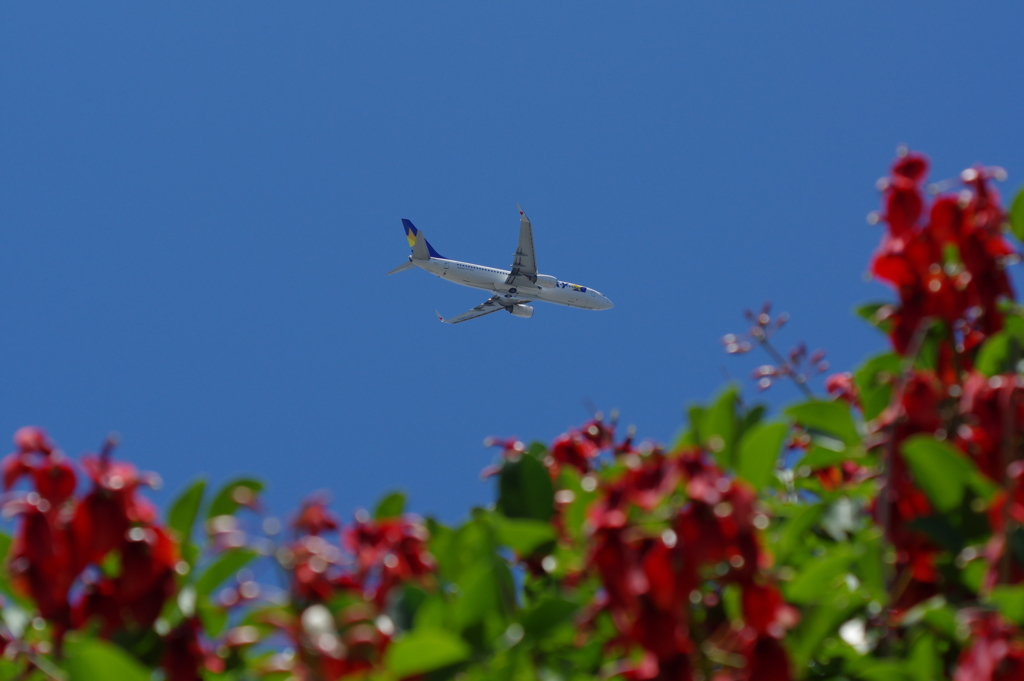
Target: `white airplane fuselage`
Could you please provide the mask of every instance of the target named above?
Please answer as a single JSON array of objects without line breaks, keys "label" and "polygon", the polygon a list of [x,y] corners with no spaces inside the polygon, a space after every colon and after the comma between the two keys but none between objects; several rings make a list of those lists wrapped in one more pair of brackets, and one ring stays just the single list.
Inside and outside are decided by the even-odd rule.
[{"label": "white airplane fuselage", "polygon": [[614,306],[609,299],[594,289],[562,281],[550,275],[540,274],[538,270],[531,223],[520,206],[517,206],[520,218],[519,239],[510,270],[505,270],[445,258],[430,245],[422,231],[418,230],[409,219],[401,219],[412,254],[406,261],[386,274],[390,275],[417,267],[440,278],[464,286],[488,291],[491,295],[487,300],[464,313],[446,319],[437,311],[438,320],[447,324],[458,324],[503,310],[516,317],[529,318],[534,314],[533,302],[540,301],[587,310],[608,310]]},{"label": "white airplane fuselage", "polygon": [[513,299],[519,296],[527,296],[532,299],[576,308],[594,310],[606,310],[612,308],[613,304],[608,298],[591,288],[561,281],[550,275],[537,275],[537,285],[529,284],[510,285],[505,282],[509,278],[510,271],[457,261],[432,257],[424,260],[411,259],[412,263],[438,277],[460,285],[489,291],[506,298]]}]

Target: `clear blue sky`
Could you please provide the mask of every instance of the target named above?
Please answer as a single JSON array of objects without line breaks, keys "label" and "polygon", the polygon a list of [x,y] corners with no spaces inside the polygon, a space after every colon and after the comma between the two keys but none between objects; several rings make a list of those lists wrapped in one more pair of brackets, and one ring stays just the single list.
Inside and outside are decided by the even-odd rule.
[{"label": "clear blue sky", "polygon": [[[745,381],[755,361],[724,356],[718,338],[743,328],[742,310],[770,299],[794,318],[782,341],[825,348],[835,368],[850,368],[883,342],[849,312],[856,303],[890,294],[861,278],[880,231],[864,221],[878,201],[873,186],[902,142],[932,155],[937,180],[979,161],[1008,168],[1004,196],[1024,183],[1024,6],[1018,3],[700,3],[409,3],[265,2],[71,4],[4,2],[0,18],[0,435],[28,423],[45,426],[71,455],[96,446],[111,429],[123,434],[121,454],[166,478],[160,502],[200,471],[216,482],[243,470],[269,480],[271,508],[283,513],[309,491],[327,487],[345,515],[391,488],[406,488],[416,510],[453,520],[492,495],[477,474],[492,458],[480,443],[489,434],[548,440],[586,417],[583,400],[620,411],[644,436],[666,441],[681,424],[684,405],[715,393],[727,371]],[[417,272],[383,277],[408,254],[399,218],[410,218],[447,256],[500,267],[509,264],[517,234],[516,201],[533,219],[540,270],[605,292],[617,307],[598,313],[541,305],[530,321],[499,314],[454,327],[438,324],[432,310],[457,315],[486,297]],[[784,385],[768,395],[777,405],[797,395]]]}]

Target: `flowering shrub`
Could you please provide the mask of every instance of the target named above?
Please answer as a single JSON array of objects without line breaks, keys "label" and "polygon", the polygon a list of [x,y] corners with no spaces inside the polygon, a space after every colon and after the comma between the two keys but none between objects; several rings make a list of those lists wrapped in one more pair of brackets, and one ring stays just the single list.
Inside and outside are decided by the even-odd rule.
[{"label": "flowering shrub", "polygon": [[762,348],[773,361],[753,373],[758,389],[791,379],[807,398],[772,418],[729,385],[710,405],[690,407],[687,426],[669,447],[639,441],[599,415],[547,445],[494,440],[500,454],[483,475],[496,480],[496,502],[454,528],[409,514],[398,492],[343,522],[320,496],[307,499],[285,528],[261,510],[259,480],[238,478],[209,496],[202,480],[185,489],[162,518],[140,492],[158,479],[114,458],[114,441],[74,466],[37,427],[17,431],[14,452],[3,461],[4,514],[15,521],[14,538],[0,537],[6,565],[0,638],[0,679],[228,680],[463,679],[783,681],[805,679],[1005,681],[1024,678],[1024,312],[1015,302],[1006,267],[1018,259],[1005,232],[1024,237],[1024,193],[1005,214],[992,182],[1005,176],[999,168],[973,167],[926,197],[927,158],[904,150],[881,182],[882,210],[870,219],[886,226],[870,272],[895,290],[898,301],[864,306],[859,313],[889,338],[892,350],[825,379],[826,396],[814,396],[809,378],[829,370],[823,355],[800,346],[784,355],[772,344],[786,317],[748,312],[749,330],[722,339],[732,355]]}]

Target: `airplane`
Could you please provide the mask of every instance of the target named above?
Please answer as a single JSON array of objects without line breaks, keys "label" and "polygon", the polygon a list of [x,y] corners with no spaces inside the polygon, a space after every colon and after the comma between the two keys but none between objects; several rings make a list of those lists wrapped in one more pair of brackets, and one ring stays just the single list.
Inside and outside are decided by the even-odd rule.
[{"label": "airplane", "polygon": [[520,217],[520,231],[518,244],[510,271],[447,259],[438,253],[410,220],[401,219],[412,252],[408,260],[386,274],[389,275],[418,267],[438,277],[461,285],[493,292],[492,296],[485,302],[460,315],[447,319],[435,311],[440,322],[451,324],[457,324],[502,310],[521,318],[531,318],[535,310],[530,303],[540,301],[589,310],[606,310],[613,307],[613,303],[606,297],[592,288],[561,281],[551,275],[539,274],[537,268],[531,222],[517,203]]}]

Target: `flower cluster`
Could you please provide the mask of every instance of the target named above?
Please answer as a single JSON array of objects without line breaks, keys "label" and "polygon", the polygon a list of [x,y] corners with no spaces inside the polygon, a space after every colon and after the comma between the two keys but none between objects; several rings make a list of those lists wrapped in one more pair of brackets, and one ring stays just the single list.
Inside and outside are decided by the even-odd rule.
[{"label": "flower cluster", "polygon": [[900,298],[899,305],[881,309],[878,320],[886,323],[896,351],[905,355],[911,348],[912,338],[935,320],[946,324],[939,345],[938,377],[949,384],[958,382],[956,368],[971,369],[970,352],[1003,326],[1004,316],[999,307],[999,300],[1013,296],[1005,266],[1016,259],[1016,253],[1003,236],[1004,217],[998,193],[989,181],[1005,178],[1005,170],[978,166],[962,171],[963,191],[940,195],[928,206],[923,190],[929,164],[924,155],[904,151],[894,164],[890,176],[879,181],[883,194],[884,213],[872,219],[883,219],[888,228],[870,266],[875,277],[894,286]]},{"label": "flower cluster", "polygon": [[[963,172],[964,191],[937,197],[928,208],[923,189],[929,163],[923,155],[901,151],[890,177],[878,182],[883,191],[884,220],[889,227],[870,267],[875,276],[897,288],[900,304],[881,308],[875,317],[889,335],[895,351],[914,362],[927,342],[935,352],[935,366],[925,369],[910,367],[895,381],[892,404],[869,426],[878,436],[876,442],[888,452],[885,486],[878,501],[876,511],[897,551],[897,569],[912,574],[902,602],[907,606],[934,593],[938,575],[935,569],[936,548],[921,532],[910,529],[910,523],[933,512],[928,501],[914,481],[901,455],[902,443],[916,434],[950,436],[992,479],[999,480],[1009,461],[1001,460],[998,450],[1004,437],[1003,408],[992,409],[996,384],[1012,392],[1017,379],[987,378],[972,369],[978,347],[1005,324],[999,302],[1013,298],[1004,264],[1014,251],[1002,235],[1004,218],[996,191],[989,182],[1000,171],[976,166]],[[920,222],[927,210],[928,222]]]},{"label": "flower cluster", "polygon": [[77,476],[75,468],[40,428],[24,427],[15,434],[16,451],[6,457],[2,464],[4,489],[8,490],[25,477],[33,491],[8,494],[3,508],[6,517],[18,516],[19,522],[8,562],[14,584],[34,601],[41,616],[53,625],[58,647],[66,631],[97,621],[102,635],[108,637],[128,627],[150,628],[160,614],[162,607],[175,590],[175,578],[180,566],[177,542],[159,522],[154,507],[138,493],[140,487],[156,485],[156,476],[140,474],[132,465],[112,460],[113,441],[108,441],[100,453],[83,457],[82,466],[92,486],[84,496],[76,496]]},{"label": "flower cluster", "polygon": [[[297,660],[279,661],[282,669],[298,674],[300,678],[337,679],[378,666],[396,630],[385,610],[397,586],[410,581],[429,587],[435,563],[427,548],[428,533],[420,520],[410,515],[372,519],[363,511],[357,513],[355,521],[346,528],[329,509],[323,496],[314,496],[305,501],[292,525],[293,540],[276,550],[276,560],[290,573],[290,613],[271,612],[266,618],[299,652]],[[339,544],[330,543],[329,535],[339,535]]]},{"label": "flower cluster", "polygon": [[1009,681],[1024,678],[1024,643],[1015,627],[1009,625],[995,613],[980,611],[971,611],[966,618],[972,642],[963,652],[952,681],[976,681],[986,679],[994,681]]},{"label": "flower cluster", "polygon": [[784,312],[772,317],[770,303],[765,303],[758,314],[746,309],[744,314],[751,325],[744,335],[727,334],[721,340],[726,352],[730,354],[743,354],[750,351],[755,343],[765,350],[773,360],[773,364],[761,365],[754,370],[753,377],[760,390],[766,390],[779,380],[788,379],[794,381],[798,388],[807,393],[806,385],[810,377],[827,371],[829,364],[824,360],[825,354],[821,349],[809,353],[805,344],[801,343],[791,349],[785,358],[772,344],[771,339],[788,321],[788,314]]},{"label": "flower cluster", "polygon": [[[276,547],[267,539],[247,534],[234,514],[215,515],[208,521],[211,554],[205,569],[217,573],[219,561],[271,554],[288,575],[287,591],[257,583],[250,574],[241,574],[198,612],[195,591],[204,580],[182,556],[182,543],[191,540],[160,524],[156,510],[138,491],[142,486],[155,486],[159,480],[111,457],[114,441],[108,441],[99,454],[84,456],[80,465],[91,485],[84,494],[76,495],[78,471],[39,428],[24,427],[15,434],[16,451],[3,460],[4,514],[19,520],[7,561],[12,583],[28,598],[52,631],[51,642],[33,644],[2,635],[9,658],[23,660],[28,669],[46,667],[39,654],[60,654],[68,630],[94,631],[103,638],[137,640],[145,632],[158,632],[159,646],[154,654],[169,681],[196,681],[202,672],[222,673],[243,663],[243,655],[256,644],[290,645],[297,654],[262,656],[254,669],[262,674],[286,672],[300,679],[336,679],[378,666],[396,629],[386,613],[397,587],[411,581],[432,589],[433,559],[427,549],[428,533],[419,518],[400,514],[371,520],[363,511],[345,529],[318,495],[305,501],[292,525],[291,539]],[[241,485],[228,489],[233,505],[260,510],[253,489]],[[221,634],[216,617],[239,623]],[[30,489],[17,492],[10,490],[27,479]],[[210,578],[210,587],[227,575]]]},{"label": "flower cluster", "polygon": [[[903,358],[905,370],[891,379],[892,398],[888,407],[868,424],[871,440],[886,458],[883,485],[874,510],[895,550],[898,591],[894,596],[897,614],[946,588],[937,565],[944,548],[920,528],[920,521],[936,512],[906,463],[902,448],[912,435],[925,435],[952,443],[993,486],[1006,485],[987,506],[992,537],[980,553],[971,548],[966,557],[979,553],[987,560],[987,574],[981,586],[984,593],[1000,583],[1017,583],[1024,575],[1008,554],[1007,537],[1024,517],[1017,502],[1005,500],[1018,495],[1019,447],[1024,435],[1024,388],[1014,366],[995,367],[993,376],[984,374],[978,364],[982,347],[1004,328],[1014,295],[1005,267],[1018,257],[1004,235],[1006,219],[992,181],[1006,178],[1003,169],[975,166],[960,173],[961,190],[938,195],[929,205],[923,190],[929,163],[923,155],[902,150],[888,178],[878,181],[884,197],[881,218],[888,227],[870,266],[874,276],[896,288],[900,303],[879,307],[874,320],[890,337],[895,352]],[[1020,631],[995,613],[969,614],[972,643],[961,657],[956,679],[1017,678],[1021,672]],[[1008,676],[997,676],[1010,665],[1017,670]],[[974,503],[983,508],[983,498]]]},{"label": "flower cluster", "polygon": [[[583,475],[583,488],[592,487],[597,495],[587,512],[588,541],[587,570],[597,576],[603,589],[591,609],[591,618],[607,612],[618,633],[607,646],[625,654],[616,671],[629,679],[691,679],[716,669],[716,679],[790,679],[788,656],[780,641],[799,618],[795,609],[787,605],[767,571],[773,561],[757,537],[769,519],[758,510],[754,490],[725,474],[699,448],[687,447],[671,452],[646,445],[635,449],[631,437],[616,445],[613,425],[596,419],[555,439],[550,448],[547,463],[554,475],[564,465]],[[740,611],[729,616],[722,600],[727,589],[739,594]],[[612,464],[595,467],[600,452],[611,452]],[[631,653],[640,650],[641,655],[629,663]]]}]

